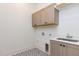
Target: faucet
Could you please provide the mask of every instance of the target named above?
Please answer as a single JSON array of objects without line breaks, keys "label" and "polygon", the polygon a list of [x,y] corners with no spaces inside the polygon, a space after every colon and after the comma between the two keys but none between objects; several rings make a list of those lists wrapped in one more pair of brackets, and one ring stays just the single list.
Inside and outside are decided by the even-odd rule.
[{"label": "faucet", "polygon": [[74,36],[72,36],[68,33],[67,32],[66,38],[72,38]]}]

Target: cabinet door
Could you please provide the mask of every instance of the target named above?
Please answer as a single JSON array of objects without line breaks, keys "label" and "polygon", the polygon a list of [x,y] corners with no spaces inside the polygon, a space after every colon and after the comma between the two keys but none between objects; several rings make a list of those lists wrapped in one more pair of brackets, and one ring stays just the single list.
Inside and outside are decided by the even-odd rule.
[{"label": "cabinet door", "polygon": [[50,6],[41,10],[41,20],[44,25],[51,24],[53,23],[54,19],[53,15],[54,17],[54,7],[52,6]]},{"label": "cabinet door", "polygon": [[53,54],[51,55],[56,56],[62,56],[62,47],[59,45],[54,45],[52,48],[53,51],[52,52]]},{"label": "cabinet door", "polygon": [[79,56],[79,46],[74,45],[72,44],[68,44],[67,47],[67,56]]},{"label": "cabinet door", "polygon": [[45,10],[47,9],[42,9],[41,12],[41,25],[47,25],[48,24],[47,19],[48,16],[47,15]]},{"label": "cabinet door", "polygon": [[41,25],[41,20],[40,22],[41,18],[41,13],[40,12],[41,11],[37,12],[32,15],[32,20],[33,18],[32,24],[33,26],[37,25]]},{"label": "cabinet door", "polygon": [[62,43],[60,42],[54,41],[50,41],[50,55],[53,56],[62,56],[63,50],[62,51],[63,47],[62,49]]}]

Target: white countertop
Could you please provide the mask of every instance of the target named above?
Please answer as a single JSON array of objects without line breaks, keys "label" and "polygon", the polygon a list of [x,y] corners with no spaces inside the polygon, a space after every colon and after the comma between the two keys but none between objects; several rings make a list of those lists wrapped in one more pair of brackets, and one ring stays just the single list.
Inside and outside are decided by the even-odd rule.
[{"label": "white countertop", "polygon": [[[62,40],[60,40],[56,39],[60,37],[56,37],[54,38],[49,38],[49,40],[53,40],[61,42],[69,43],[72,44],[79,45],[79,42],[73,42]],[[79,39],[78,38],[78,40],[79,40]]]}]

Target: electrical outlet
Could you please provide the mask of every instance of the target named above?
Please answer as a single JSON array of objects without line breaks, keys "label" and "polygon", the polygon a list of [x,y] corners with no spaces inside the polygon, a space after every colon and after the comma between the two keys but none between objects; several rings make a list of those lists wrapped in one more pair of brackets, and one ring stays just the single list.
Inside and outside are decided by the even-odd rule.
[{"label": "electrical outlet", "polygon": [[52,36],[52,34],[49,34],[49,36]]},{"label": "electrical outlet", "polygon": [[44,34],[46,33],[42,32],[42,36],[46,35]]}]

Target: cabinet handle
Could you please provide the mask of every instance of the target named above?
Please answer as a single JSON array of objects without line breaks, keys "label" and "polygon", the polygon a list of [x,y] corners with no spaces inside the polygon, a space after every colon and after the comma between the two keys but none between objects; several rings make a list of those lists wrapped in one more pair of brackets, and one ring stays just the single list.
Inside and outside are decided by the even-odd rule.
[{"label": "cabinet handle", "polygon": [[34,26],[37,26],[35,23]]},{"label": "cabinet handle", "polygon": [[47,22],[44,23],[47,24]]},{"label": "cabinet handle", "polygon": [[59,45],[62,46],[62,44]]},{"label": "cabinet handle", "polygon": [[65,45],[62,46],[65,47]]}]

